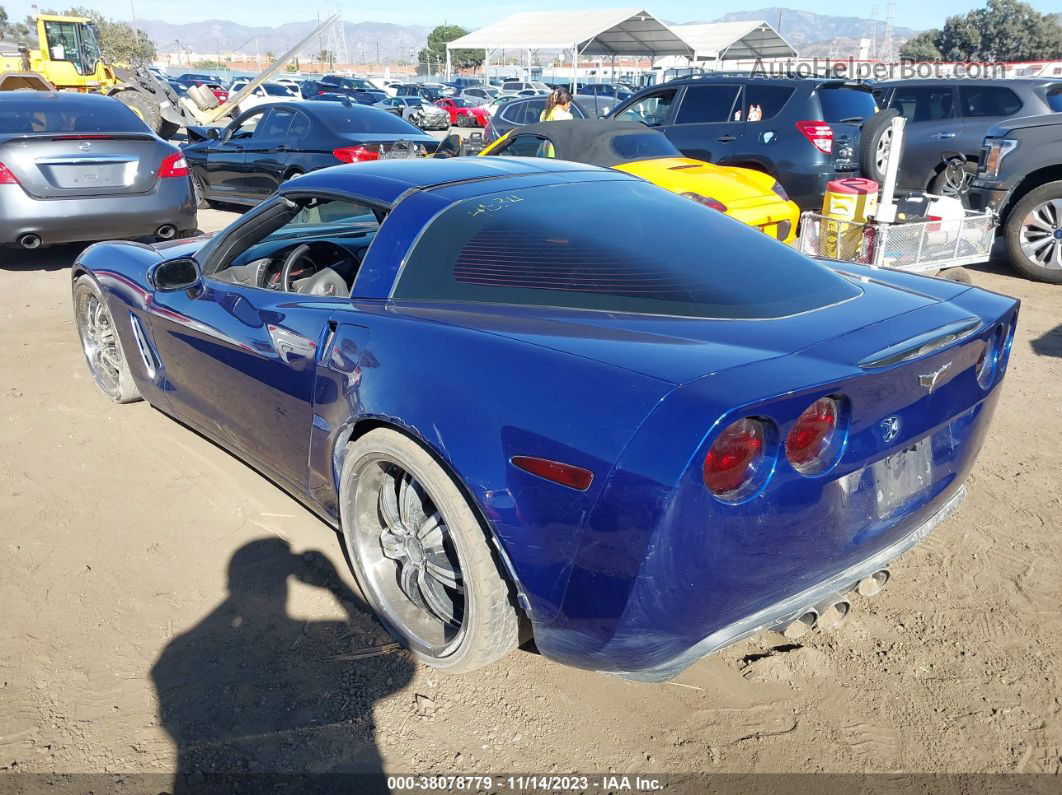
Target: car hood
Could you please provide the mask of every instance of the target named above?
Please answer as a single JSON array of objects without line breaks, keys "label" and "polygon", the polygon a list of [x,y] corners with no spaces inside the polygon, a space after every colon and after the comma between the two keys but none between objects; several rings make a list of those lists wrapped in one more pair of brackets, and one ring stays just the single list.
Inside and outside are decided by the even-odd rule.
[{"label": "car hood", "polygon": [[617,170],[629,173],[672,191],[681,193],[690,192],[717,199],[725,203],[734,200],[771,195],[774,199],[771,189],[773,178],[752,170],[721,166],[690,158],[653,158],[613,166]]},{"label": "car hood", "polygon": [[203,234],[190,238],[156,243],[149,246],[159,253],[162,258],[167,260],[183,257],[194,257],[216,233],[212,232]]},{"label": "car hood", "polygon": [[1048,113],[1007,120],[994,125],[987,130],[985,137],[993,138],[1004,136],[1008,131],[1037,127],[1062,125],[1062,113]]}]

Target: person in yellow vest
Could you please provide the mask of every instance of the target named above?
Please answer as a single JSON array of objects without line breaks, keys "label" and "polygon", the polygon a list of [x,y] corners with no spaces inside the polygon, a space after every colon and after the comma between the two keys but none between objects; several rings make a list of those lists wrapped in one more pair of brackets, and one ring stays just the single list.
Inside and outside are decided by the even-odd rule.
[{"label": "person in yellow vest", "polygon": [[574,118],[571,112],[572,96],[568,90],[563,88],[555,88],[548,97],[545,108],[540,115],[539,121],[547,121],[570,120]]}]

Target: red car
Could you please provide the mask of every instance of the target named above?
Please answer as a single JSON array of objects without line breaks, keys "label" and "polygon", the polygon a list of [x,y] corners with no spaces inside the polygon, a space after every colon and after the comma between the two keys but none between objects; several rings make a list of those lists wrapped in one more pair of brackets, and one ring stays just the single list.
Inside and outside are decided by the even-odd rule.
[{"label": "red car", "polygon": [[193,84],[199,86],[204,86],[213,93],[220,103],[224,103],[228,100],[229,92],[219,84],[217,83],[201,81],[194,81]]},{"label": "red car", "polygon": [[461,127],[486,126],[490,117],[483,107],[477,105],[466,99],[459,97],[439,99],[433,104],[449,113],[451,124]]}]

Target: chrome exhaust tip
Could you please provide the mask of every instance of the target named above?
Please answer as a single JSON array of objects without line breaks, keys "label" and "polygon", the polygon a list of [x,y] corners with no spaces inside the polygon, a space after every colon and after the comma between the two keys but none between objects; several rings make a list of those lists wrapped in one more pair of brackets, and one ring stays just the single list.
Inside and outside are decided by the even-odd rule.
[{"label": "chrome exhaust tip", "polygon": [[806,634],[814,628],[819,618],[818,612],[814,609],[809,609],[795,619],[789,622],[776,627],[775,631],[790,640],[799,638]]},{"label": "chrome exhaust tip", "polygon": [[41,238],[35,234],[25,234],[18,238],[17,242],[19,246],[25,249],[35,249],[40,247],[42,243]]},{"label": "chrome exhaust tip", "polygon": [[155,236],[160,240],[170,240],[174,238],[177,232],[176,227],[171,224],[165,224],[156,229]]},{"label": "chrome exhaust tip", "polygon": [[857,593],[861,596],[867,597],[874,596],[881,592],[890,577],[890,572],[886,569],[882,569],[862,579],[857,583],[856,588]]},{"label": "chrome exhaust tip", "polygon": [[826,630],[838,628],[846,619],[851,611],[851,604],[847,598],[837,597],[822,604],[816,608],[818,615],[817,628]]}]

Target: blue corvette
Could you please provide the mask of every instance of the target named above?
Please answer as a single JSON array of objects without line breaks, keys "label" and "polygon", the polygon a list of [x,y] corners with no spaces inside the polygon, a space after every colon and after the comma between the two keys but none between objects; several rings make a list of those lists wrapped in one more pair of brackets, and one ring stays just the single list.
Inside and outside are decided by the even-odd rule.
[{"label": "blue corvette", "polygon": [[818,263],[724,215],[619,172],[541,159],[457,158],[366,163],[325,169],[285,183],[277,194],[213,237],[153,246],[117,241],[88,248],[73,267],[73,305],[89,367],[100,388],[117,402],[145,399],[252,463],[340,531],[364,594],[386,624],[424,663],[464,671],[496,660],[532,634],[540,652],[563,663],[648,680],[667,679],[701,657],[767,627],[795,634],[842,617],[853,589],[868,595],[881,587],[891,561],[926,536],[959,502],[997,401],[1016,322],[1017,301],[966,285],[850,265]]}]

